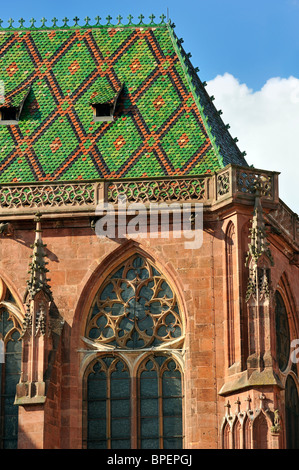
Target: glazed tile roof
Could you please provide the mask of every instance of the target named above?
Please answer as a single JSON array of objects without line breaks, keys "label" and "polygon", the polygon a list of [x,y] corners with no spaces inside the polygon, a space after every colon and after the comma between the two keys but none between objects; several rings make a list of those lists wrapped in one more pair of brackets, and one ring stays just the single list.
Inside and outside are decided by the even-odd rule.
[{"label": "glazed tile roof", "polygon": [[[247,165],[243,155],[225,126],[175,34],[172,25],[163,21],[155,26],[152,16],[150,25],[144,25],[142,16],[139,25],[123,24],[112,25],[108,16],[108,24],[90,26],[87,18],[85,27],[79,27],[75,18],[75,26],[69,28],[66,18],[62,27],[58,27],[54,18],[52,27],[47,27],[44,20],[41,28],[35,28],[33,19],[30,28],[26,28],[20,19],[20,28],[0,28],[0,52],[1,78],[5,86],[5,103],[16,107],[25,99],[18,125],[0,125],[0,183],[21,182],[85,180],[103,178],[159,177],[182,175],[197,175],[216,171],[231,163]],[[120,89],[113,122],[94,122],[91,103],[112,102]]]}]

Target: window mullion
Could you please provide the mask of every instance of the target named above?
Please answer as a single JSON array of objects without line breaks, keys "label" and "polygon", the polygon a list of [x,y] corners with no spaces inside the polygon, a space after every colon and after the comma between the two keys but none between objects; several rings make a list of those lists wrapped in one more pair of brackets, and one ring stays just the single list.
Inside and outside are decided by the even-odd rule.
[{"label": "window mullion", "polygon": [[158,403],[159,423],[159,448],[162,449],[164,448],[163,443],[163,408],[162,383],[162,379],[161,370],[159,370],[158,372],[157,370],[158,376]]},{"label": "window mullion", "polygon": [[107,407],[106,412],[107,420],[106,418],[107,432],[107,448],[111,450],[111,427],[112,423],[111,408],[111,374],[109,370],[107,372]]},{"label": "window mullion", "polygon": [[131,449],[138,449],[140,442],[139,435],[140,437],[140,421],[139,417],[140,413],[138,412],[140,407],[140,399],[138,399],[139,395],[138,389],[138,380],[136,376],[132,376],[131,379],[131,436],[132,434],[131,441]]}]

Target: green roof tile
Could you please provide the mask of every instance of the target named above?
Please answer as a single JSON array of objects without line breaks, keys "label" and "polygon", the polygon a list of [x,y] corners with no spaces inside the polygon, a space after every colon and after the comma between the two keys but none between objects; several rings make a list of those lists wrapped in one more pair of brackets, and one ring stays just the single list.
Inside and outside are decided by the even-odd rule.
[{"label": "green roof tile", "polygon": [[[110,178],[156,177],[198,174],[219,170],[229,163],[247,165],[242,154],[226,128],[170,25],[164,23],[164,16],[159,24],[144,25],[142,16],[138,25],[132,25],[130,16],[127,25],[112,25],[109,18],[106,27],[98,22],[91,28],[88,18],[81,28],[76,20],[74,27],[69,27],[65,18],[65,27],[58,27],[56,18],[50,28],[43,19],[41,28],[25,28],[20,19],[20,29],[0,29],[0,62],[5,88],[5,102],[17,107],[25,100],[18,125],[0,126],[0,183],[18,181],[23,182]],[[92,104],[113,102],[117,99],[113,122],[94,122]]]}]

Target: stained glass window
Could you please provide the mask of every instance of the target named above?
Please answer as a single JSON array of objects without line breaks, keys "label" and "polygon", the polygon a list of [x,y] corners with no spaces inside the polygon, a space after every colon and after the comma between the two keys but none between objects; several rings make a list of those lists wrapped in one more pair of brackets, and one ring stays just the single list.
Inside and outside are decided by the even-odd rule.
[{"label": "stained glass window", "polygon": [[275,306],[276,329],[276,355],[279,367],[281,371],[284,371],[288,365],[290,353],[290,334],[289,329],[288,318],[286,308],[282,297],[278,291],[276,291],[275,296],[276,308]]},{"label": "stained glass window", "polygon": [[88,435],[88,448],[99,449],[107,448],[112,449],[130,448],[130,379],[127,367],[120,359],[107,356],[98,359],[94,364],[88,376],[87,391]]},{"label": "stained glass window", "polygon": [[286,382],[285,393],[286,421],[286,431],[287,449],[299,449],[299,398],[297,388],[293,378],[289,375]]},{"label": "stained glass window", "polygon": [[[183,343],[183,326],[176,297],[165,277],[145,258],[136,254],[121,265],[105,280],[96,295],[87,320],[85,333],[86,339],[101,347],[98,357],[86,370],[86,395],[84,407],[86,418],[84,447],[91,448],[127,449],[131,448],[158,449],[180,449],[183,445],[182,410],[182,371],[171,350],[176,350],[177,354]],[[169,353],[161,352],[161,348]]]},{"label": "stained glass window", "polygon": [[177,365],[173,359],[168,359],[162,355],[149,357],[143,364],[139,378],[140,382],[139,409],[140,416],[139,421],[139,435],[140,447],[146,449],[155,449],[162,448],[167,449],[182,448],[182,403],[181,374]]},{"label": "stained glass window", "polygon": [[3,305],[0,309],[0,336],[2,343],[2,347],[4,351],[3,357],[4,361],[0,363],[0,447],[4,449],[17,449],[18,427],[18,407],[14,405],[16,386],[19,381],[21,369],[21,342],[19,341],[21,329],[14,315],[13,317]]},{"label": "stained glass window", "polygon": [[176,340],[182,336],[182,326],[176,298],[172,290],[166,280],[154,266],[141,256],[135,255],[128,260],[107,279],[99,291],[93,304],[87,324],[86,336],[93,341],[121,348],[134,349],[156,346]]}]

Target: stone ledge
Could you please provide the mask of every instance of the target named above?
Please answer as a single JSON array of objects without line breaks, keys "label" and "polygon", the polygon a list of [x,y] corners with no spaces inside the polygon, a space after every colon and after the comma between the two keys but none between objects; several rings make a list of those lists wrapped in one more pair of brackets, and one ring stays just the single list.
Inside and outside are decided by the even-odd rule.
[{"label": "stone ledge", "polygon": [[46,396],[37,396],[31,397],[26,396],[22,397],[16,397],[15,400],[14,404],[17,405],[22,406],[27,405],[44,404],[46,400]]},{"label": "stone ledge", "polygon": [[45,390],[45,382],[19,382],[16,387],[16,395],[14,405],[26,405],[41,404],[45,403],[46,399]]},{"label": "stone ledge", "polygon": [[223,385],[218,393],[219,395],[223,396],[243,390],[254,387],[265,386],[277,386],[283,390],[283,386],[279,378],[272,369],[268,368],[260,372],[255,370],[248,378],[248,371],[244,371],[239,377],[234,380],[231,380]]}]

